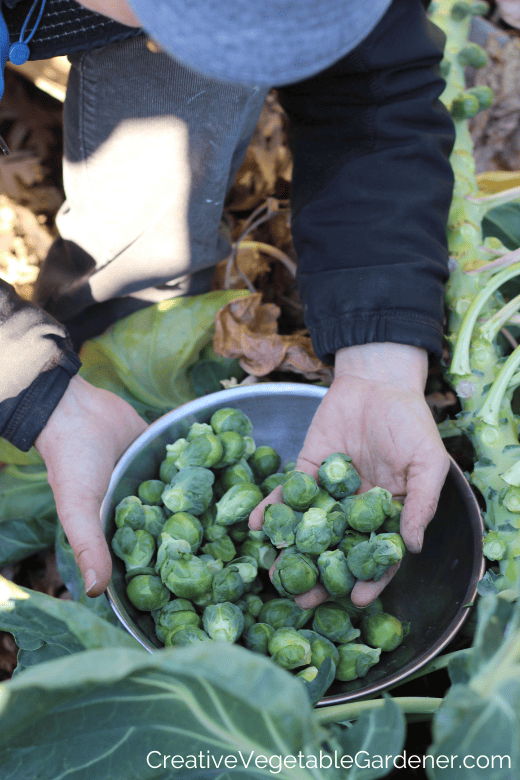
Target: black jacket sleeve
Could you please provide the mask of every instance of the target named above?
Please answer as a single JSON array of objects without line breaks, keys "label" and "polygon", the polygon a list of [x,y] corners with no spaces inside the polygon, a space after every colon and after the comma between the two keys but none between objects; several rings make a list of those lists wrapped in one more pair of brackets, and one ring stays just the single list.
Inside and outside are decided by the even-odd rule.
[{"label": "black jacket sleeve", "polygon": [[76,374],[80,366],[80,360],[73,351],[65,328],[40,308],[20,298],[11,286],[0,279],[0,351],[3,368],[0,386],[0,435],[23,451],[29,450],[63,395],[72,376]]},{"label": "black jacket sleeve", "polygon": [[306,81],[279,89],[280,100],[290,119],[294,164],[292,207],[292,231],[298,258],[298,282],[307,324],[317,356],[330,362],[338,348],[372,342],[394,342],[421,346],[438,357],[441,353],[444,285],[447,275],[446,223],[452,194],[453,177],[449,159],[454,140],[454,124],[438,98],[446,82],[437,74],[445,36],[427,20],[421,0],[394,0],[383,19],[359,47],[334,65]]}]

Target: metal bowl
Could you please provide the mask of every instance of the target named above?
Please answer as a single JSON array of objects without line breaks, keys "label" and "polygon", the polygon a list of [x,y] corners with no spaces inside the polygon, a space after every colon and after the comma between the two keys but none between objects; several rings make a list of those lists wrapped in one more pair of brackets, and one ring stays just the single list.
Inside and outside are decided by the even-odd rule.
[{"label": "metal bowl", "polygon": [[[453,461],[441,495],[437,513],[427,530],[421,555],[406,555],[399,571],[383,594],[384,609],[411,624],[410,633],[396,650],[388,654],[361,679],[346,683],[336,682],[317,706],[337,704],[373,694],[395,684],[416,671],[440,652],[452,639],[468,614],[467,604],[474,600],[478,581],[483,573],[482,541],[483,528],[478,504],[461,470]],[[253,434],[257,445],[270,444],[280,453],[283,462],[296,459],[313,416],[327,389],[319,387],[293,383],[263,383],[219,392],[188,403],[157,420],[128,448],[115,467],[101,510],[101,518],[106,535],[110,540],[115,530],[114,509],[123,497],[135,494],[140,481],[156,477],[166,444],[186,434],[192,422],[208,422],[214,411],[223,406],[236,407],[248,415],[253,424]],[[150,652],[162,646],[155,635],[151,615],[136,610],[126,597],[123,561],[113,555],[113,575],[107,594],[112,608],[125,628]]]}]

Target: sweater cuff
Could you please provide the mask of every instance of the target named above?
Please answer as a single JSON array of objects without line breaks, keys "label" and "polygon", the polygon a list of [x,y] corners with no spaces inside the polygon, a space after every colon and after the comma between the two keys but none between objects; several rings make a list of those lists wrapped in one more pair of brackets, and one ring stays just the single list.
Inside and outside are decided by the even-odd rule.
[{"label": "sweater cuff", "polygon": [[7,399],[0,404],[0,436],[25,453],[31,448],[64,394],[72,377],[77,373],[81,365],[79,357],[73,351],[67,351],[58,366],[43,372],[24,390],[16,397]]}]

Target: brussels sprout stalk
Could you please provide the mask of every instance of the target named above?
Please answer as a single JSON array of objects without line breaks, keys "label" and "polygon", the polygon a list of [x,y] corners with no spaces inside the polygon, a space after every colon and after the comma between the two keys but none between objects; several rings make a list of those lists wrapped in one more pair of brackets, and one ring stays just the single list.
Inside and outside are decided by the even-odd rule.
[{"label": "brussels sprout stalk", "polygon": [[[483,240],[482,221],[487,212],[498,205],[520,200],[520,187],[493,195],[482,195],[478,189],[472,143],[466,119],[487,104],[490,91],[479,87],[466,91],[464,69],[469,57],[474,67],[482,65],[485,59],[474,44],[467,45],[472,15],[483,11],[483,3],[444,0],[432,3],[430,19],[446,33],[445,57],[440,67],[447,83],[441,99],[452,113],[456,131],[455,145],[450,159],[455,175],[455,183],[447,230],[450,259],[450,275],[446,292],[446,301],[450,311],[447,339],[452,346],[452,360],[446,376],[460,398],[462,410],[445,434],[453,435],[456,429],[471,441],[477,459],[470,480],[483,495],[486,505],[484,519],[487,526],[504,544],[506,552],[498,563],[502,576],[498,581],[502,590],[514,587],[520,578],[520,513],[520,503],[514,492],[520,484],[518,421],[511,408],[511,398],[519,379],[520,349],[507,356],[503,344],[497,338],[501,329],[520,308],[520,295],[505,304],[500,292],[501,285],[520,274],[520,252],[511,252],[496,239]],[[490,248],[499,258],[489,262]],[[493,544],[492,554],[496,555],[497,544]]]}]

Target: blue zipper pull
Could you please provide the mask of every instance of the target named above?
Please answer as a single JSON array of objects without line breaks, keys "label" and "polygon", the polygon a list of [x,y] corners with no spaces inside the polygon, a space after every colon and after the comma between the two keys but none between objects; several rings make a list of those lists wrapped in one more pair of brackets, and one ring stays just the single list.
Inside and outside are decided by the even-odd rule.
[{"label": "blue zipper pull", "polygon": [[[5,86],[4,71],[7,60],[16,65],[22,65],[29,59],[30,51],[28,44],[33,37],[41,20],[46,4],[46,0],[34,0],[20,32],[19,40],[10,46],[8,29],[4,18],[1,9],[2,0],[0,0],[0,99],[2,98]],[[39,12],[32,30],[26,38],[25,36],[26,30],[31,18],[39,3],[41,3]],[[9,147],[0,135],[0,150],[6,155],[10,153]]]},{"label": "blue zipper pull", "polygon": [[[9,50],[9,35],[7,26],[0,8],[0,100],[3,95],[5,83],[4,80],[4,69],[8,58]],[[10,150],[0,134],[0,150],[6,155],[10,153]]]}]

